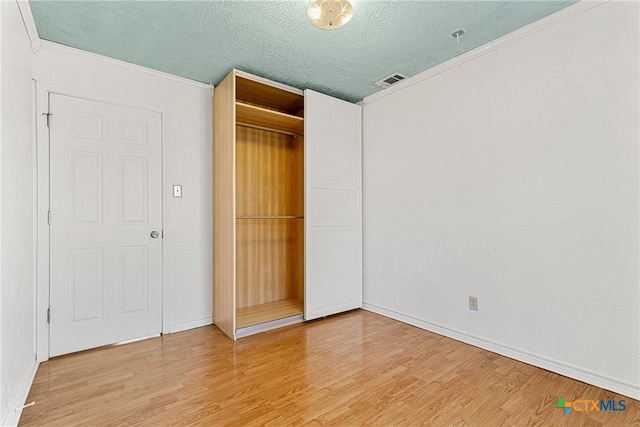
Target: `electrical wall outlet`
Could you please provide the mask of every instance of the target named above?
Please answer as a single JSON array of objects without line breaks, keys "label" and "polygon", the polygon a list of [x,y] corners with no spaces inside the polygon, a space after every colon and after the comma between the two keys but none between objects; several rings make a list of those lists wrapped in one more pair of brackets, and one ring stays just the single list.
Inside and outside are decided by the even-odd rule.
[{"label": "electrical wall outlet", "polygon": [[476,311],[478,311],[478,298],[474,296],[469,296],[469,310]]}]

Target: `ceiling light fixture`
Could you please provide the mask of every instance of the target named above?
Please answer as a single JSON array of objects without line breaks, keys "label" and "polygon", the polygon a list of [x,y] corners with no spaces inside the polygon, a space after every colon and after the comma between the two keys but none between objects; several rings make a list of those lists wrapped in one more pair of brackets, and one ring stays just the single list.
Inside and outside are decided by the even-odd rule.
[{"label": "ceiling light fixture", "polygon": [[351,19],[353,15],[353,7],[348,0],[315,0],[310,3],[307,12],[307,17],[312,24],[323,29],[336,29],[348,23]]}]

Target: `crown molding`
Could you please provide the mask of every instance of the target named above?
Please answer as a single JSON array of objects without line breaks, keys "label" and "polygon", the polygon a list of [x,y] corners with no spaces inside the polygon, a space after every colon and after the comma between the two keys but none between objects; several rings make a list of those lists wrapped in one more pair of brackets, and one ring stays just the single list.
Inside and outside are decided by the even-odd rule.
[{"label": "crown molding", "polygon": [[389,88],[365,97],[362,102],[365,105],[397,92],[408,88],[420,82],[428,79],[489,53],[502,48],[510,44],[551,27],[610,1],[619,1],[617,0],[582,0],[559,11],[518,29],[501,37],[471,50],[449,60],[426,70],[395,84]]},{"label": "crown molding", "polygon": [[95,59],[101,60],[147,73],[203,88],[207,88],[211,97],[215,89],[213,85],[204,83],[167,73],[140,66],[115,59],[100,55],[41,39],[39,36],[30,5],[28,0],[16,0],[27,33],[31,43],[31,52],[36,53],[44,46],[65,51],[77,55],[83,54],[92,56]]},{"label": "crown molding", "polygon": [[31,43],[31,49],[33,53],[37,53],[41,46],[41,40],[38,33],[32,13],[29,2],[26,0],[16,0],[25,28]]},{"label": "crown molding", "polygon": [[82,56],[89,57],[95,60],[112,64],[166,79],[208,90],[211,95],[213,95],[214,87],[213,85],[204,83],[179,76],[138,65],[90,52],[68,46],[45,40],[41,40],[41,48],[55,50],[76,56]]}]

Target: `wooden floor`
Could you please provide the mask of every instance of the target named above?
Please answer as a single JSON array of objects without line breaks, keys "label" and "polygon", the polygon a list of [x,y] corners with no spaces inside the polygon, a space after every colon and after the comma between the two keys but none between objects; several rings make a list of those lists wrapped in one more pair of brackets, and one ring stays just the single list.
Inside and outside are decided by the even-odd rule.
[{"label": "wooden floor", "polygon": [[[56,358],[41,364],[27,402],[36,401],[35,405],[24,409],[20,425],[85,426],[130,425],[199,425],[218,426],[271,425],[275,426],[328,425],[346,426],[373,425],[495,426],[504,425],[602,425],[621,426],[640,425],[640,402],[364,311],[359,310],[330,318],[296,325],[241,339],[234,343],[215,327],[211,326],[125,345],[108,347]],[[626,399],[627,410],[623,412],[570,412],[565,416],[555,407],[559,396],[568,401],[576,399]]]}]

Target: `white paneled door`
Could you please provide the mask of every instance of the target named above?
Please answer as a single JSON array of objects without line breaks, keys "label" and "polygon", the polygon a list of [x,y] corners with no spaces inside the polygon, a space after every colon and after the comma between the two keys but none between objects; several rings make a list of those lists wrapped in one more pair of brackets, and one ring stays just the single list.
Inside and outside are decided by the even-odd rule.
[{"label": "white paneled door", "polygon": [[305,319],[309,320],[361,307],[362,303],[362,242],[361,129],[361,106],[333,98],[310,90],[305,90],[305,177]]},{"label": "white paneled door", "polygon": [[50,355],[54,356],[160,333],[162,325],[162,228],[161,139],[161,117],[159,113],[59,95],[50,94]]}]

